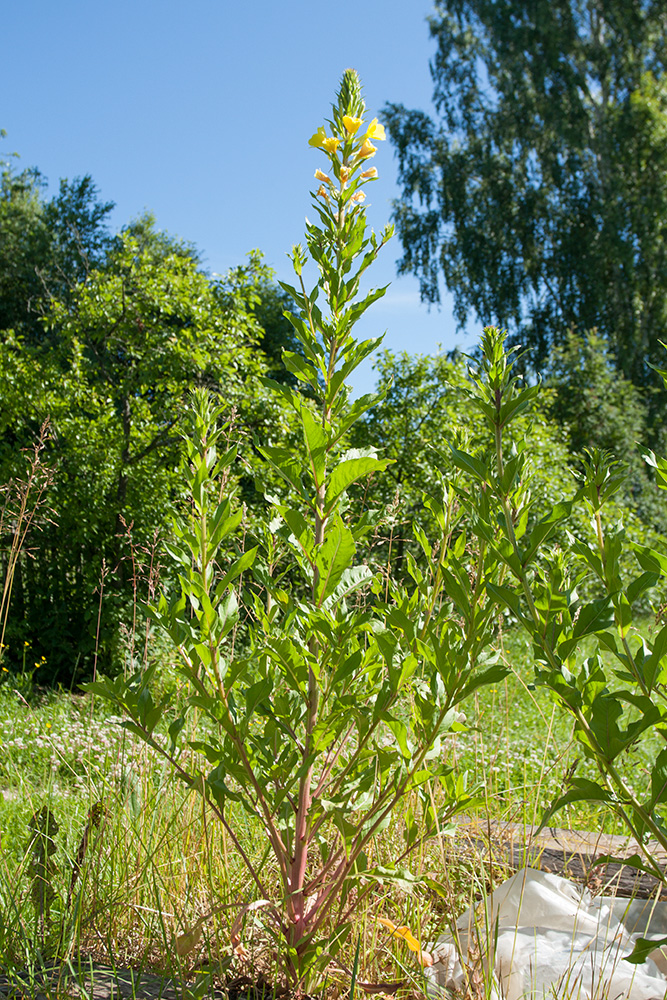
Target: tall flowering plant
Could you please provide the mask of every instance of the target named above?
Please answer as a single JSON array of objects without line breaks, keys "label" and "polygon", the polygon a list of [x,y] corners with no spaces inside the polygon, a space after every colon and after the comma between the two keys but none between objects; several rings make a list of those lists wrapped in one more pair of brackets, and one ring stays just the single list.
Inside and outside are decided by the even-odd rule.
[{"label": "tall flowering plant", "polygon": [[[456,706],[480,684],[493,682],[504,673],[498,666],[478,667],[493,630],[481,580],[468,571],[466,539],[457,524],[454,486],[428,501],[442,533],[434,547],[417,528],[432,571],[424,575],[413,561],[411,587],[390,593],[356,554],[359,545],[377,522],[378,512],[358,509],[349,489],[388,463],[370,450],[344,451],[346,431],[376,400],[372,393],[353,400],[346,380],[377,345],[378,339],[356,340],[352,331],[357,319],[386,291],[382,287],[359,297],[360,280],[391,234],[389,226],[379,238],[366,226],[365,188],[378,174],[369,164],[385,131],[375,118],[367,124],[358,76],[349,69],[344,75],[330,121],[315,132],[309,143],[324,154],[313,199],[318,222],[307,222],[306,249],[297,245],[291,255],[297,283],[284,286],[296,304],[289,316],[302,351],[284,352],[284,364],[307,389],[306,393],[266,380],[293,408],[302,434],[304,459],[278,441],[256,444],[284,482],[283,497],[272,497],[264,550],[241,550],[238,534],[241,517],[231,489],[235,451],[228,445],[222,411],[206,393],[194,395],[185,477],[190,497],[189,511],[176,522],[172,555],[181,563],[179,594],[163,597],[151,613],[180,651],[179,670],[190,688],[185,711],[169,725],[169,746],[154,736],[170,706],[152,698],[150,670],[130,680],[90,686],[120,702],[129,719],[125,724],[171,761],[178,776],[207,800],[248,869],[259,898],[245,904],[264,913],[289,984],[298,989],[311,985],[349,938],[354,910],[379,882],[410,879],[403,866],[410,851],[472,801],[447,762],[441,738],[461,725]],[[235,655],[233,637],[239,621],[240,576],[255,580],[249,655]],[[272,867],[256,861],[238,833],[233,812],[241,806],[263,832]],[[375,840],[402,806],[405,843],[390,864],[378,865]],[[270,575],[275,535],[288,547],[300,583],[291,593]],[[185,741],[190,713],[201,721],[201,737]],[[309,261],[318,274],[311,291],[305,287]]]}]

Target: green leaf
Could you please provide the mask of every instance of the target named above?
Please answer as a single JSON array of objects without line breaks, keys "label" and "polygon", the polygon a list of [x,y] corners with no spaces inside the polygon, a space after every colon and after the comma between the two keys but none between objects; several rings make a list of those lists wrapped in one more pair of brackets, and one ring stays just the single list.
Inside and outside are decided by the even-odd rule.
[{"label": "green leaf", "polygon": [[664,625],[654,638],[650,654],[644,661],[643,668],[643,673],[645,681],[649,688],[653,688],[659,673],[660,667],[663,660],[667,654],[667,625]]},{"label": "green leaf", "polygon": [[318,371],[315,366],[301,355],[284,349],[282,355],[282,360],[287,370],[314,389],[318,389]]},{"label": "green leaf", "polygon": [[303,465],[290,449],[257,444],[258,450],[271,464],[276,470],[297,493],[301,497],[308,500],[308,495],[302,483]]},{"label": "green leaf", "polygon": [[486,591],[496,602],[504,605],[511,611],[518,620],[522,620],[521,607],[520,598],[516,592],[507,587],[487,582],[486,585]]},{"label": "green leaf", "polygon": [[606,760],[611,761],[626,747],[628,741],[618,725],[617,721],[623,715],[624,709],[622,704],[615,696],[602,694],[595,698],[591,707],[588,722],[599,748]]},{"label": "green leaf", "polygon": [[233,562],[216,587],[216,599],[219,599],[229,585],[254,563],[258,549],[256,546],[245,551],[238,559]]},{"label": "green leaf", "polygon": [[656,586],[659,579],[659,573],[646,571],[628,585],[626,592],[627,599],[632,605],[646,590]]},{"label": "green leaf", "polygon": [[350,530],[345,526],[340,518],[336,518],[332,524],[328,526],[326,538],[322,545],[314,550],[315,565],[318,573],[317,591],[315,597],[316,604],[320,606],[326,598],[332,595],[341,580],[344,571],[349,568],[355,554],[355,545],[353,536]]},{"label": "green leaf", "polygon": [[659,754],[652,766],[651,771],[651,795],[650,812],[658,804],[667,802],[667,749],[663,749]]},{"label": "green leaf", "polygon": [[613,622],[613,616],[612,603],[610,597],[602,597],[582,607],[579,612],[573,630],[573,638],[580,638],[589,634],[606,630]]},{"label": "green leaf", "polygon": [[484,670],[476,672],[471,679],[465,686],[462,691],[460,697],[457,701],[463,700],[476,690],[483,686],[493,685],[498,683],[511,673],[510,668],[502,664],[496,664]]},{"label": "green leaf", "polygon": [[611,796],[609,792],[592,780],[576,776],[571,780],[569,789],[564,795],[556,799],[549,807],[543,817],[536,832],[537,836],[548,824],[553,815],[565,806],[571,803],[580,801],[611,802]]},{"label": "green leaf", "polygon": [[483,483],[488,481],[490,474],[488,466],[476,457],[452,447],[451,450],[452,458],[456,467],[474,476],[474,478]]},{"label": "green leaf", "polygon": [[336,586],[333,591],[321,604],[322,608],[330,609],[350,594],[362,587],[369,584],[373,579],[373,573],[370,567],[363,565],[346,568],[342,574],[339,582]]},{"label": "green leaf", "polygon": [[371,879],[380,883],[390,882],[407,894],[411,894],[415,888],[423,884],[422,879],[415,876],[407,869],[394,866],[384,866],[378,865],[373,868],[365,870],[362,874],[364,878]]},{"label": "green leaf", "polygon": [[633,546],[636,557],[640,565],[645,571],[663,576],[667,576],[667,554],[663,553],[656,549],[646,546],[637,546]]},{"label": "green leaf", "polygon": [[632,964],[640,964],[644,962],[655,949],[661,948],[667,944],[667,937],[651,939],[640,938],[636,940],[633,950],[629,955],[623,956],[624,960]]},{"label": "green leaf", "polygon": [[408,731],[406,725],[400,720],[391,718],[384,713],[382,713],[383,720],[394,736],[404,759],[409,760],[412,758],[412,752],[408,744]]},{"label": "green leaf", "polygon": [[328,446],[327,435],[321,421],[317,420],[304,404],[301,409],[301,417],[304,439],[309,460],[309,464],[315,487],[319,488],[324,479],[326,466],[327,444]]},{"label": "green leaf", "polygon": [[540,546],[545,542],[561,523],[570,516],[572,509],[572,501],[557,503],[551,511],[536,524],[530,533],[528,545],[522,556],[522,563],[525,567],[532,561]]},{"label": "green leaf", "polygon": [[349,457],[345,457],[332,471],[327,482],[325,507],[327,512],[331,510],[338,497],[353,483],[373,472],[385,470],[392,461],[388,459],[377,459],[373,453],[365,454],[348,453]]}]

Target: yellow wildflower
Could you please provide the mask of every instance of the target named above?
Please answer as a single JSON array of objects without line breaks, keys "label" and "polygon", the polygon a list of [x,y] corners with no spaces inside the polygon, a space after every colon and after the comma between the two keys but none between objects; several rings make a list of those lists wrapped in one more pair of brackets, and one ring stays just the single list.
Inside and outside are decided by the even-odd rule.
[{"label": "yellow wildflower", "polygon": [[351,168],[345,166],[341,166],[340,171],[340,179],[343,184],[347,182],[351,174]]},{"label": "yellow wildflower", "polygon": [[332,183],[330,177],[323,172],[319,169],[317,169],[314,175],[317,180],[330,184]]},{"label": "yellow wildflower", "polygon": [[327,137],[324,127],[321,126],[313,136],[309,140],[309,145],[310,145],[316,148],[321,148],[330,153],[335,152],[337,148],[340,144],[342,140],[332,137]]},{"label": "yellow wildflower", "polygon": [[347,131],[352,135],[356,133],[362,123],[362,119],[360,118],[346,115],[342,117],[342,121]]},{"label": "yellow wildflower", "polygon": [[326,138],[326,135],[324,127],[320,127],[317,131],[309,140],[309,145],[318,148],[323,148],[323,143]]},{"label": "yellow wildflower", "polygon": [[358,154],[360,158],[369,158],[375,155],[377,148],[367,139],[366,139],[360,149]]},{"label": "yellow wildflower", "polygon": [[321,185],[318,190],[316,195],[324,198],[328,200],[329,199],[329,195],[324,185]]},{"label": "yellow wildflower", "polygon": [[367,180],[374,179],[378,177],[378,171],[376,167],[372,167],[367,170],[363,171],[360,175],[361,179]]},{"label": "yellow wildflower", "polygon": [[374,139],[378,141],[385,140],[386,136],[384,126],[378,122],[378,118],[374,118],[371,122],[366,132],[365,137],[367,139]]},{"label": "yellow wildflower", "polygon": [[337,149],[341,142],[341,140],[333,137],[325,137],[322,143],[322,148],[328,153],[334,153]]},{"label": "yellow wildflower", "polygon": [[356,191],[352,196],[351,201],[359,203],[364,201],[366,197],[365,192],[361,191]]}]

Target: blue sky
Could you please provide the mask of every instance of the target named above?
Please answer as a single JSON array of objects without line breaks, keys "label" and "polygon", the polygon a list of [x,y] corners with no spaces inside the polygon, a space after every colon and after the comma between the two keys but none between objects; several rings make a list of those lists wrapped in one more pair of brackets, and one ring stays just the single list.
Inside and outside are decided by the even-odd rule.
[{"label": "blue sky", "polygon": [[[4,82],[0,126],[8,132],[0,150],[20,153],[19,166],[38,166],[55,188],[58,178],[92,174],[103,198],[117,202],[113,222],[117,228],[146,209],[154,212],[159,226],[197,245],[209,270],[220,273],[241,262],[250,249],[259,247],[280,278],[291,278],[286,252],[303,237],[303,220],[308,211],[315,167],[323,165],[322,154],[308,147],[307,140],[327,115],[340,77],[347,65],[360,71],[370,115],[379,114],[386,100],[430,110],[431,82],[428,63],[433,51],[426,20],[431,5],[425,0],[339,0],[335,3],[257,0],[113,0],[22,0],[5,8],[2,21]],[[396,237],[370,279],[373,285],[392,283],[385,299],[372,308],[361,332],[367,337],[386,332],[386,347],[427,354],[459,344],[469,350],[474,339],[456,332],[449,298],[438,311],[420,304],[416,279],[394,275],[401,248]],[[369,221],[379,231],[389,218],[392,198],[397,196],[395,159],[388,140],[373,158],[381,179],[369,188]],[[375,379],[369,365],[354,379],[356,391],[369,389]]]}]

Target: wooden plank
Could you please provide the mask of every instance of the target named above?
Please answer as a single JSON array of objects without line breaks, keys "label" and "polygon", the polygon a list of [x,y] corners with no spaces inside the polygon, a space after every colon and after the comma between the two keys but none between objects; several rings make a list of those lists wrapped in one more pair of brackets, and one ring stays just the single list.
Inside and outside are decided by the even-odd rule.
[{"label": "wooden plank", "polygon": [[[654,877],[622,863],[622,859],[641,852],[640,846],[629,837],[607,835],[588,831],[574,831],[557,828],[548,828],[538,833],[536,827],[500,821],[485,822],[467,817],[459,826],[456,838],[458,847],[467,847],[477,853],[482,859],[504,865],[515,871],[523,867],[530,867],[571,878],[584,884],[596,894],[667,899],[667,886]],[[649,849],[664,871],[667,865],[667,854],[656,844],[648,844]],[[620,861],[594,865],[595,860],[603,855],[611,855]]]}]

